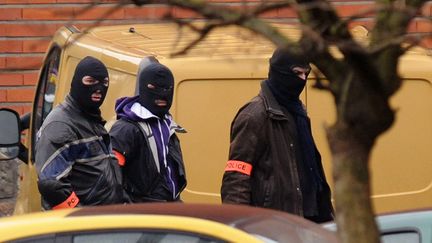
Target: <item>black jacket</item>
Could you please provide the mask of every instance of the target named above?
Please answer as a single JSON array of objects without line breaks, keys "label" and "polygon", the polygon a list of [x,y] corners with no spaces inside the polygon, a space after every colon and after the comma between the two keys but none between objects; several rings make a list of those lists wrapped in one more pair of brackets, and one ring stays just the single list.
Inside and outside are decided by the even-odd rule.
[{"label": "black jacket", "polygon": [[[317,197],[317,203],[303,202],[301,183],[301,174],[307,172],[301,171],[301,166],[298,161],[298,148],[296,124],[290,114],[278,104],[265,82],[262,82],[260,94],[240,109],[231,126],[231,140],[229,156],[229,161],[241,161],[253,166],[250,174],[227,170],[224,174],[221,190],[221,194],[223,203],[237,203],[275,209],[284,211],[302,216],[317,217],[322,217],[323,221],[331,219],[332,209],[330,198],[330,190],[328,184],[324,182],[323,188]],[[316,150],[321,176],[325,178],[318,150]],[[307,215],[308,211],[318,211],[319,215]],[[312,209],[308,207],[318,207]]]},{"label": "black jacket", "polygon": [[167,158],[175,166],[177,178],[178,191],[175,196],[168,187],[165,177],[166,169],[162,167],[158,170],[150,148],[148,138],[144,136],[144,132],[136,121],[129,120],[128,118],[123,117],[115,122],[110,131],[111,138],[113,142],[113,149],[122,154],[125,158],[126,162],[122,168],[123,176],[123,186],[130,198],[132,202],[170,201],[175,201],[180,200],[180,194],[186,185],[186,178],[184,165],[179,140],[175,133],[171,136],[168,144],[169,150]]},{"label": "black jacket", "polygon": [[99,205],[121,203],[124,199],[124,192],[121,186],[121,173],[116,159],[112,151],[109,135],[104,127],[104,122],[100,116],[92,116],[81,111],[73,98],[67,96],[64,102],[55,108],[47,117],[39,131],[35,151],[36,168],[38,173],[38,186],[41,193],[43,208],[48,209],[61,205],[60,207],[75,207],[78,197],[79,205]]}]

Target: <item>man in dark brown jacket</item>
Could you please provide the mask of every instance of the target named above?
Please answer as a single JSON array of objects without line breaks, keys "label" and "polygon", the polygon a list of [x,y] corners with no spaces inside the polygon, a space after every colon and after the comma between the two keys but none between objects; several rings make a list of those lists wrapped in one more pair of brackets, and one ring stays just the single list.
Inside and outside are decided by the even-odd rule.
[{"label": "man in dark brown jacket", "polygon": [[269,78],[261,83],[261,90],[259,94],[240,109],[231,126],[231,140],[229,156],[222,182],[221,193],[223,203],[244,204],[255,206],[275,209],[302,216],[317,223],[332,220],[333,209],[331,203],[330,189],[326,181],[321,161],[321,157],[316,147],[312,136],[310,122],[299,96],[305,86],[310,69],[309,63],[302,58],[293,56],[278,48],[273,54],[270,60]]}]

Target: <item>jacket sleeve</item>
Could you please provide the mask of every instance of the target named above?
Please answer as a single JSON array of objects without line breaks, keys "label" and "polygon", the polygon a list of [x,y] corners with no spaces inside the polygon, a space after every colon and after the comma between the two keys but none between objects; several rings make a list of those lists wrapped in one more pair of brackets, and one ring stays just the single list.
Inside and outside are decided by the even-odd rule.
[{"label": "jacket sleeve", "polygon": [[70,172],[75,162],[75,158],[78,151],[73,142],[77,140],[76,133],[66,124],[59,122],[53,122],[44,127],[40,134],[39,138],[36,144],[35,156],[37,172],[38,172],[38,188],[44,201],[53,209],[70,208],[76,207],[79,203],[79,199],[73,190],[69,177]]},{"label": "jacket sleeve", "polygon": [[224,175],[222,180],[221,195],[222,201],[223,203],[244,204],[251,204],[251,181],[250,179],[253,174],[253,169],[255,158],[255,153],[260,141],[259,136],[259,129],[261,129],[261,125],[259,121],[257,121],[256,117],[245,112],[240,112],[234,120],[231,127],[229,159],[226,165]]},{"label": "jacket sleeve", "polygon": [[136,144],[140,144],[140,139],[141,133],[138,127],[129,122],[121,120],[117,120],[119,121],[115,122],[109,132],[110,134],[113,149],[116,156],[119,161],[120,166],[124,166],[133,156],[137,148],[135,148]]}]

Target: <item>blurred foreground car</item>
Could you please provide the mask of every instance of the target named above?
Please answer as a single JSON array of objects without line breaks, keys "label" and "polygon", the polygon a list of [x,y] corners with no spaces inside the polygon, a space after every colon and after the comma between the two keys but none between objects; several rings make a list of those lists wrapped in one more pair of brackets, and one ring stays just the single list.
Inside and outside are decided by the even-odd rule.
[{"label": "blurred foreground car", "polygon": [[334,233],[324,229],[319,225],[296,216],[272,210],[244,206],[228,205],[214,205],[171,203],[148,203],[142,204],[104,206],[60,210],[37,213],[0,219],[0,242],[30,242],[34,243],[67,242],[79,243],[84,242],[127,242],[195,242],[199,243],[212,242],[266,242],[307,243],[318,242],[323,243],[338,242]]},{"label": "blurred foreground car", "polygon": [[[381,243],[432,243],[432,208],[430,209],[425,209],[421,210],[397,212],[379,215],[376,219],[381,233]],[[337,226],[333,223],[328,223],[323,225],[326,228],[335,231]]]}]

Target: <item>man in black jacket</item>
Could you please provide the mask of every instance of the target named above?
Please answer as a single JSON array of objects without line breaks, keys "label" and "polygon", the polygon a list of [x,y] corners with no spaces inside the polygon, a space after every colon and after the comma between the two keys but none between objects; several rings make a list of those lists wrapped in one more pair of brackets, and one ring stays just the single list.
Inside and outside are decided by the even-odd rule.
[{"label": "man in black jacket", "polygon": [[299,97],[306,84],[307,77],[311,69],[308,62],[301,57],[294,56],[281,49],[277,49],[270,60],[269,78],[261,83],[261,90],[259,94],[239,110],[231,126],[231,140],[229,156],[222,183],[221,194],[223,203],[245,204],[280,210],[299,215],[316,222],[324,222],[332,219],[332,210],[330,190],[325,178],[320,155],[316,147],[312,136],[310,122],[305,109]]},{"label": "man in black jacket", "polygon": [[72,208],[87,205],[98,205],[120,203],[124,201],[124,192],[121,186],[121,175],[118,163],[112,151],[109,135],[104,127],[105,122],[102,118],[99,108],[103,102],[107,92],[109,84],[108,72],[104,64],[94,57],[86,57],[77,64],[71,85],[71,89],[64,102],[57,106],[47,117],[37,135],[37,140],[35,152],[36,164],[38,175],[38,187],[42,197],[42,205],[44,209],[51,209]]},{"label": "man in black jacket", "polygon": [[176,201],[180,200],[180,194],[186,185],[186,178],[180,145],[176,132],[185,132],[182,128],[177,125],[169,112],[172,103],[174,88],[174,77],[170,70],[165,66],[157,62],[148,63],[145,58],[140,65],[140,70],[137,76],[139,95],[132,97],[123,97],[117,100],[116,105],[117,120],[110,131],[114,151],[122,167],[123,179],[123,185],[132,202]]}]

